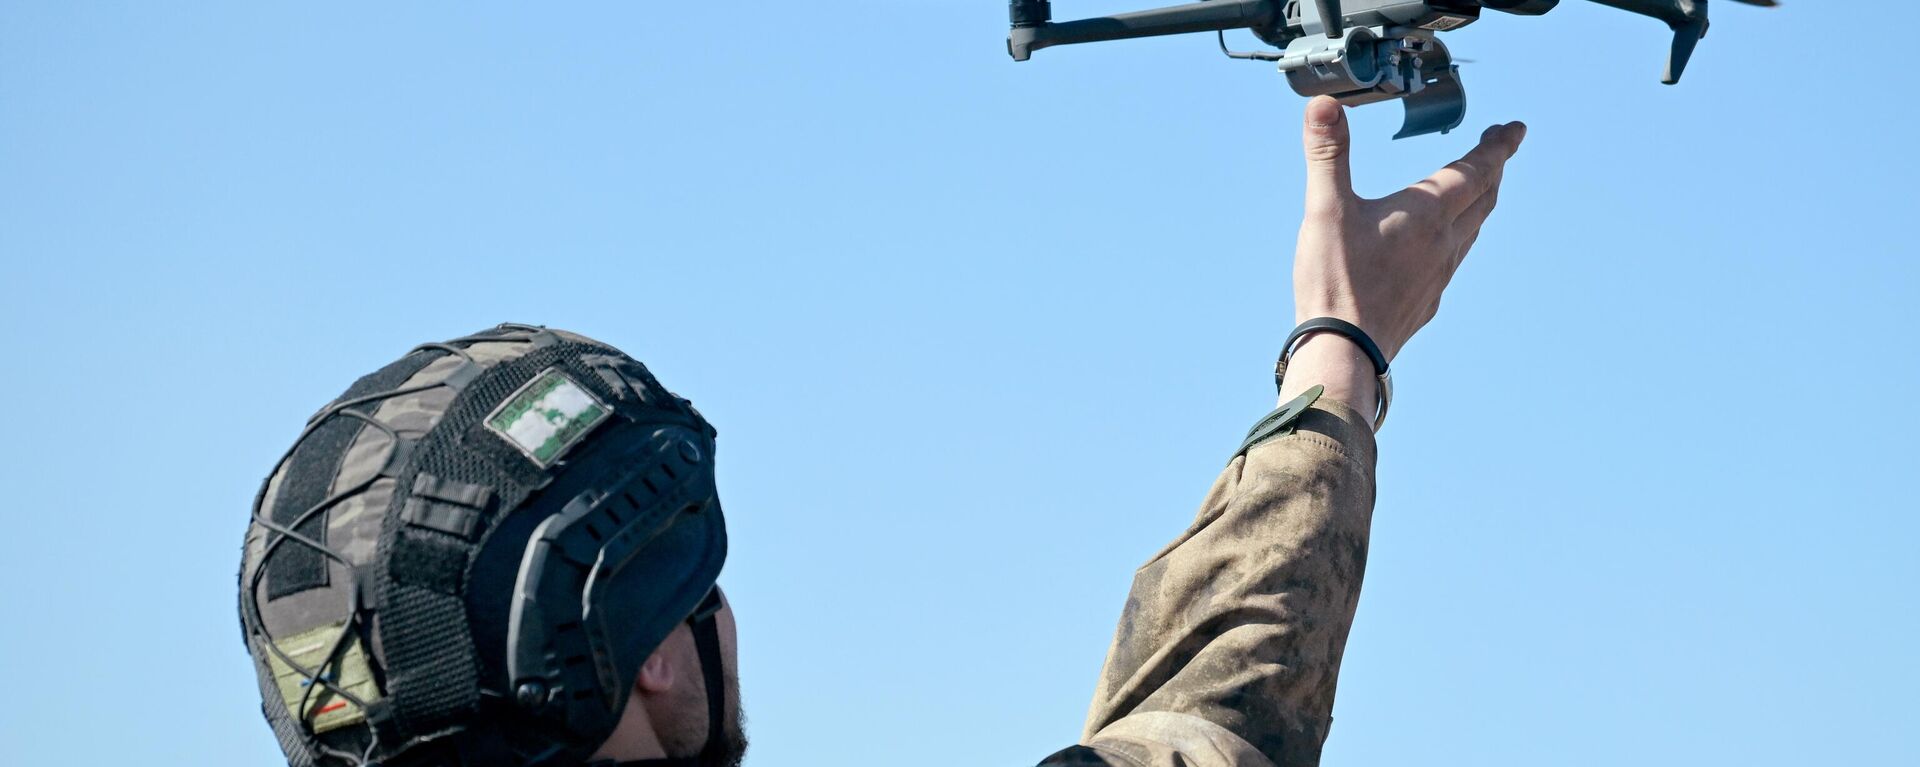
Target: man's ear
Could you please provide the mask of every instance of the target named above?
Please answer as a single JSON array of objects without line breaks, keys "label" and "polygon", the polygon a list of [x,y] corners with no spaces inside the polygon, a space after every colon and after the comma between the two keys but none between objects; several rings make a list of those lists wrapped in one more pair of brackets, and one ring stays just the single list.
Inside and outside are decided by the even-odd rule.
[{"label": "man's ear", "polygon": [[650,654],[643,664],[634,683],[637,691],[643,694],[657,694],[669,690],[674,686],[676,679],[674,665],[669,660],[668,654],[661,648]]}]

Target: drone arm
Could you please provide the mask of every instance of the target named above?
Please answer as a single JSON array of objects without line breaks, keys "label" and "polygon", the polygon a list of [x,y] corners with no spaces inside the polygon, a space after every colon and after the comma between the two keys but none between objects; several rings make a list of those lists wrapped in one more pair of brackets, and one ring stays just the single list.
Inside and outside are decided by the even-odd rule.
[{"label": "drone arm", "polygon": [[1008,39],[1009,52],[1015,60],[1027,60],[1034,50],[1058,45],[1253,27],[1272,23],[1280,11],[1278,0],[1213,0],[1171,7],[1060,23],[1041,23],[1014,27]]},{"label": "drone arm", "polygon": [[1674,27],[1675,36],[1667,66],[1661,82],[1669,85],[1677,84],[1699,41],[1705,36],[1708,23],[1703,10],[1700,18]]}]

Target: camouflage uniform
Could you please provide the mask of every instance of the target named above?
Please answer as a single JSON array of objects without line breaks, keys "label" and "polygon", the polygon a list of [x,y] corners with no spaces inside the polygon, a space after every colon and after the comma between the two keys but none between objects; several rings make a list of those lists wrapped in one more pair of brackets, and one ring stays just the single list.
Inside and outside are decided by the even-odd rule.
[{"label": "camouflage uniform", "polygon": [[1081,744],[1052,755],[1041,766],[1228,767],[1316,765],[1329,729],[1338,668],[1361,587],[1374,494],[1375,443],[1368,423],[1346,406],[1323,400],[1303,414],[1289,432],[1260,443],[1229,463],[1204,500],[1194,524],[1138,571],[1097,688]]}]

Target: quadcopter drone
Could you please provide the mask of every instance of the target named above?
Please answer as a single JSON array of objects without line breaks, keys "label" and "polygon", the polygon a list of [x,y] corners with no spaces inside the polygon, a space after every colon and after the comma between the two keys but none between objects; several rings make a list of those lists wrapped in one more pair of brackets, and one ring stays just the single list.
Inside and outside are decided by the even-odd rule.
[{"label": "quadcopter drone", "polygon": [[[1436,35],[1477,21],[1483,8],[1519,15],[1540,15],[1552,10],[1561,0],[1211,0],[1120,15],[1056,23],[1051,22],[1051,0],[1010,0],[1011,29],[1007,48],[1015,61],[1026,61],[1035,50],[1058,45],[1208,31],[1220,32],[1221,48],[1229,57],[1276,62],[1294,90],[1302,96],[1330,95],[1349,106],[1403,99],[1407,119],[1395,139],[1453,130],[1465,116],[1465,95],[1454,60]],[[1676,84],[1708,26],[1708,0],[1593,0],[1600,3],[1666,21],[1675,37],[1662,82]],[[1243,28],[1281,51],[1234,52],[1226,49],[1224,31]],[[1776,6],[1776,0],[1735,0],[1753,6]]]}]

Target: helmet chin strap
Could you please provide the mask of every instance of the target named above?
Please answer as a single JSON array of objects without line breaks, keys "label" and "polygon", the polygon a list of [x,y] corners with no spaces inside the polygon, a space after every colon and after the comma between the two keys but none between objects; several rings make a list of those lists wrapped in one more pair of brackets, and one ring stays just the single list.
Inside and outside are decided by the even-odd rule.
[{"label": "helmet chin strap", "polygon": [[717,759],[727,749],[725,720],[726,702],[726,687],[716,613],[708,613],[693,621],[692,628],[702,669],[708,706],[708,733],[702,756],[709,761]]},{"label": "helmet chin strap", "polygon": [[715,764],[727,748],[725,723],[726,691],[722,655],[715,612],[703,611],[704,615],[691,616],[688,621],[694,636],[706,692],[708,720],[707,740],[700,755],[690,757],[675,757],[619,762],[597,762],[589,767],[696,767]]}]

